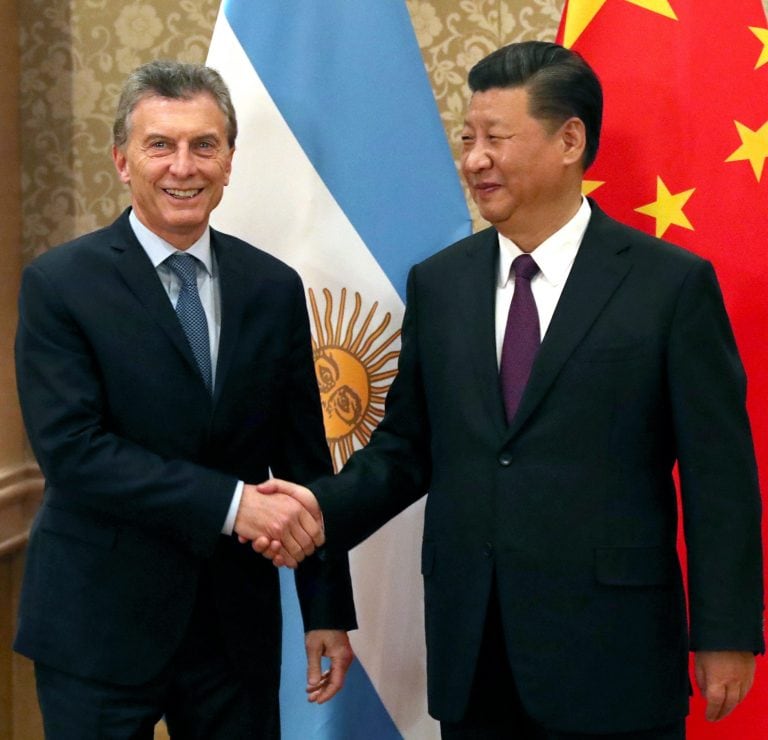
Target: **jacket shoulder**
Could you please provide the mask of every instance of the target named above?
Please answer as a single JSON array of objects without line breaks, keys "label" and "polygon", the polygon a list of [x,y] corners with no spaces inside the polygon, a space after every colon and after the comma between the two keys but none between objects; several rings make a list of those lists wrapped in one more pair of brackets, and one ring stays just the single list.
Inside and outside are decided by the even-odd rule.
[{"label": "jacket shoulder", "polygon": [[79,272],[87,271],[91,265],[100,267],[103,260],[108,260],[112,247],[123,249],[130,245],[141,247],[130,225],[129,216],[131,208],[127,207],[112,223],[55,246],[38,256],[28,264],[26,268],[37,267],[51,276],[63,272],[68,275],[70,269]]},{"label": "jacket shoulder", "polygon": [[618,251],[631,247],[634,259],[646,259],[665,266],[677,265],[684,270],[708,261],[700,256],[674,243],[661,239],[614,219],[603,212],[594,202],[590,202],[592,214],[583,240],[594,240]]},{"label": "jacket shoulder", "polygon": [[273,279],[294,280],[299,280],[300,276],[294,268],[275,256],[261,248],[253,245],[238,237],[211,228],[212,245],[228,257],[234,257],[248,270],[258,270],[260,275]]},{"label": "jacket shoulder", "polygon": [[463,238],[446,247],[417,264],[415,268],[421,270],[438,270],[450,268],[457,262],[461,262],[466,255],[488,251],[493,251],[498,245],[497,230],[493,227],[489,227]]}]

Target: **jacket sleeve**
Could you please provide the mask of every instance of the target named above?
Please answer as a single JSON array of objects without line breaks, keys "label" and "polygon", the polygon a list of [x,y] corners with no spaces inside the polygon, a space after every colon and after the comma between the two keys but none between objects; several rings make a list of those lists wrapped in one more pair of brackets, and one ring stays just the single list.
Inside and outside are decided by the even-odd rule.
[{"label": "jacket sleeve", "polygon": [[[331,475],[333,470],[325,435],[319,392],[315,373],[308,317],[302,284],[297,279],[291,334],[292,338],[290,360],[286,369],[290,376],[283,413],[273,443],[270,466],[274,475],[303,484],[319,475]],[[320,629],[353,629],[357,627],[347,553],[322,550],[303,562],[294,574],[305,630]]]},{"label": "jacket sleeve", "polygon": [[429,422],[421,376],[418,342],[417,265],[409,274],[398,371],[387,396],[385,415],[366,447],[353,454],[339,475],[334,478],[315,481],[308,486],[318,498],[325,516],[327,546],[333,550],[354,547],[427,492],[431,474]]},{"label": "jacket sleeve", "polygon": [[764,648],[762,629],[763,595],[760,516],[761,506],[756,465],[746,406],[746,380],[714,271],[709,263],[701,261],[690,272],[681,291],[670,331],[667,369],[679,469],[687,556],[692,650],[738,650],[762,652]]}]

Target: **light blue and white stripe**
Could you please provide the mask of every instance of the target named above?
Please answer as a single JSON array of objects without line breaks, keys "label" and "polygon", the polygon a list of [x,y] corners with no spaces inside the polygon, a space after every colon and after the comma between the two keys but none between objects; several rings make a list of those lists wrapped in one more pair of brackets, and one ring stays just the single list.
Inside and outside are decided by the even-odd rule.
[{"label": "light blue and white stripe", "polygon": [[[207,62],[221,72],[231,89],[240,126],[231,184],[215,214],[212,225],[250,241],[296,267],[308,289],[358,292],[367,306],[377,302],[398,327],[402,319],[406,275],[410,265],[470,232],[470,220],[405,4],[398,0],[223,0]],[[360,629],[351,635],[357,658],[342,694],[322,708],[307,704],[303,690],[306,670],[301,625],[290,576],[284,579],[284,641],[283,730],[286,740],[320,738],[437,738],[437,724],[426,715],[425,653],[423,635],[423,592],[418,568],[424,501],[409,508],[350,554]]]}]

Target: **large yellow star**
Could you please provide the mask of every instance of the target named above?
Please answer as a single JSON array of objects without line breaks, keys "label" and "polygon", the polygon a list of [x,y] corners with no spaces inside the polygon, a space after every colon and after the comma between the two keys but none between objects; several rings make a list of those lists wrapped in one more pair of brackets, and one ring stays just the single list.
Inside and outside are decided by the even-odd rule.
[{"label": "large yellow star", "polygon": [[753,27],[749,27],[749,30],[758,38],[760,42],[764,44],[764,47],[754,69],[757,69],[768,62],[768,28]]},{"label": "large yellow star", "polygon": [[[564,31],[563,43],[567,48],[572,46],[608,0],[569,0]],[[677,21],[677,17],[672,8],[669,0],[623,0],[627,2]],[[621,0],[610,0],[614,3]]]},{"label": "large yellow star", "polygon": [[737,121],[733,121],[743,144],[727,158],[726,162],[749,160],[756,178],[760,181],[766,157],[768,157],[768,121],[755,131]]},{"label": "large yellow star", "polygon": [[661,178],[657,176],[657,190],[656,201],[635,209],[639,213],[650,216],[656,219],[656,236],[660,239],[672,224],[688,229],[695,230],[682,210],[695,191],[695,188],[675,194],[671,193]]}]

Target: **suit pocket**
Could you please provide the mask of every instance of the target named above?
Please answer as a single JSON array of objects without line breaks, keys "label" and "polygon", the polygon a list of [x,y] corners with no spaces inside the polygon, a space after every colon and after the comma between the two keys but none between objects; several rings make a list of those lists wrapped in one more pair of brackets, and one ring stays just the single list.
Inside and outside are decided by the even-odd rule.
[{"label": "suit pocket", "polygon": [[47,506],[41,511],[40,527],[43,531],[106,549],[113,548],[117,535],[117,530],[113,527],[105,527],[89,519],[85,518],[63,509]]},{"label": "suit pocket", "polygon": [[604,585],[627,586],[661,586],[671,584],[675,570],[676,557],[673,551],[660,547],[633,547],[631,548],[596,548],[595,553],[595,569],[597,582]]}]

